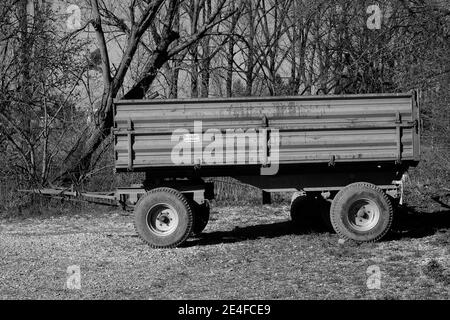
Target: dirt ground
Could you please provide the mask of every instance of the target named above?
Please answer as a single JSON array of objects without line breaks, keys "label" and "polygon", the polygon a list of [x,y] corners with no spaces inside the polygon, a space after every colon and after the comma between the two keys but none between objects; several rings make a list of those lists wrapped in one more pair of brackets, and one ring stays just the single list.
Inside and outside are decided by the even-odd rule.
[{"label": "dirt ground", "polygon": [[[0,299],[450,299],[450,211],[429,213],[410,212],[399,220],[394,232],[382,242],[373,244],[359,244],[341,241],[335,233],[304,228],[304,230],[295,229],[289,221],[289,209],[287,205],[249,206],[213,207],[210,223],[201,237],[189,240],[183,248],[159,250],[149,248],[135,234],[131,216],[119,211],[97,213],[89,212],[77,215],[61,215],[23,219],[0,220]],[[68,269],[71,265],[80,267],[81,289],[67,289]]]}]

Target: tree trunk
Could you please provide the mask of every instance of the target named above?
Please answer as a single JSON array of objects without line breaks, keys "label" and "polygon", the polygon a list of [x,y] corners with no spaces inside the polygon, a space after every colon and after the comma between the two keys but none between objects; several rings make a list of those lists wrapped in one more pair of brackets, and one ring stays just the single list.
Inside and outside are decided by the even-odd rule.
[{"label": "tree trunk", "polygon": [[247,7],[248,12],[248,25],[249,29],[248,50],[248,54],[245,73],[246,75],[246,83],[245,96],[252,96],[253,86],[254,74],[253,74],[255,54],[254,42],[255,40],[255,17],[251,1],[247,2],[248,8]]},{"label": "tree trunk", "polygon": [[[202,41],[202,52],[200,68],[201,83],[200,84],[200,96],[205,98],[209,96],[210,72],[210,65],[211,59],[210,54],[210,36],[205,36]],[[211,14],[211,0],[204,0],[203,18],[203,22],[209,21]]]},{"label": "tree trunk", "polygon": [[227,97],[231,97],[233,96],[232,91],[233,71],[234,57],[234,44],[235,44],[233,35],[231,36],[229,40],[228,46],[227,59],[227,64],[226,89],[226,93]]},{"label": "tree trunk", "polygon": [[[179,73],[181,65],[180,60],[181,59],[180,55],[176,55],[171,62],[170,81],[169,98],[174,99],[178,98],[178,83]],[[180,19],[180,15],[178,10],[175,14],[174,23],[174,32],[179,33]]]},{"label": "tree trunk", "polygon": [[[94,153],[110,133],[113,125],[113,100],[117,95],[122,85],[130,64],[134,56],[141,38],[144,33],[154,21],[164,0],[154,0],[148,3],[148,7],[144,11],[139,22],[132,27],[125,52],[113,78],[111,79],[106,43],[101,26],[98,0],[92,0],[94,17],[93,24],[102,57],[103,78],[105,82],[103,96],[97,113],[95,126],[87,126],[67,156],[62,169],[54,181],[71,182],[81,177],[91,169],[91,160]],[[143,76],[122,98],[127,99],[143,99],[161,68],[172,57],[193,45],[205,35],[206,31],[220,21],[220,13],[226,1],[221,0],[210,19],[202,28],[198,29],[179,45],[169,49],[172,43],[179,38],[179,34],[172,29],[174,20],[180,4],[179,0],[171,0],[166,11],[165,21],[161,33],[158,37],[157,44],[142,72]]]},{"label": "tree trunk", "polygon": [[197,98],[198,96],[198,63],[197,48],[193,48],[190,50],[191,62],[191,75],[190,73],[191,81],[191,98]]}]

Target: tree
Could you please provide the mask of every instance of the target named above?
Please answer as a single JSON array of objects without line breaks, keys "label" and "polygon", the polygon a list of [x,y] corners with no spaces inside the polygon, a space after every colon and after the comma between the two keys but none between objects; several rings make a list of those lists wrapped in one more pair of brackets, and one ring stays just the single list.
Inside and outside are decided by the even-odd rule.
[{"label": "tree", "polygon": [[81,53],[84,42],[60,39],[54,31],[55,25],[54,14],[49,7],[35,2],[19,1],[5,1],[0,4],[1,23],[0,52],[0,93],[2,98],[0,102],[0,139],[3,143],[2,158],[8,165],[0,170],[10,170],[24,177],[30,184],[44,186],[48,184],[49,177],[53,174],[64,153],[64,149],[70,138],[69,134],[76,128],[77,113],[73,108],[75,98],[75,89],[81,76],[87,68]]},{"label": "tree", "polygon": [[[113,122],[113,101],[118,95],[119,90],[123,86],[125,77],[135,56],[136,51],[143,42],[143,36],[151,27],[153,40],[148,58],[140,78],[122,98],[127,99],[140,99],[144,97],[160,70],[167,61],[181,52],[196,44],[215,26],[230,17],[235,12],[227,10],[226,0],[218,0],[215,4],[208,19],[204,21],[202,25],[195,28],[188,32],[177,32],[174,23],[180,9],[180,0],[149,0],[145,1],[133,0],[129,8],[129,20],[127,25],[125,17],[120,17],[104,5],[100,5],[98,0],[92,0],[92,5],[93,16],[90,22],[94,28],[98,45],[102,59],[102,70],[104,86],[102,99],[96,115],[96,122],[94,126],[87,127],[67,156],[64,167],[57,178],[72,176],[77,179],[90,170],[92,155],[110,133]],[[124,33],[125,37],[125,48],[120,60],[119,65],[115,71],[111,70],[111,66],[108,48],[104,28],[106,19],[109,26]],[[179,40],[177,44],[173,45],[176,40]]]},{"label": "tree", "polygon": [[[31,0],[6,0],[0,6],[0,56],[1,87],[3,98],[0,112],[1,130],[0,141],[7,142],[8,150],[14,149],[24,171],[42,184],[44,180],[76,182],[84,178],[96,163],[107,142],[113,122],[113,98],[138,99],[153,96],[159,84],[165,85],[163,97],[177,98],[187,92],[193,97],[216,95],[237,96],[295,94],[333,94],[391,92],[405,91],[419,87],[428,101],[438,102],[424,107],[427,127],[433,131],[433,143],[440,144],[439,130],[447,130],[446,90],[448,90],[450,9],[447,3],[439,0],[384,0],[376,2],[383,14],[380,29],[373,30],[367,27],[369,1],[335,0],[273,0],[236,2],[229,0],[128,0],[86,1],[93,13],[77,31],[61,39],[57,32],[51,33],[49,22],[37,19],[32,24],[26,12]],[[87,95],[88,103],[95,112],[90,121],[78,119],[81,114],[74,106],[75,94]],[[75,129],[75,134],[65,134],[61,148],[52,149],[58,126]],[[78,40],[87,34],[95,34],[96,48],[82,46]],[[102,85],[100,96],[92,89],[91,75],[100,76]],[[57,168],[55,158],[63,164]],[[74,118],[81,122],[74,126]],[[57,155],[48,158],[57,149]],[[88,90],[79,92],[80,87]]]}]

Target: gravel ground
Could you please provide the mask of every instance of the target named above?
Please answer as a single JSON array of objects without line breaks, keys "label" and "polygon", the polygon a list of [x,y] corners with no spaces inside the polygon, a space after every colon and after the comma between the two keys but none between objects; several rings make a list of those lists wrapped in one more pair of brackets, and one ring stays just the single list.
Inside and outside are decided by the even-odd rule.
[{"label": "gravel ground", "polygon": [[[150,249],[135,234],[131,216],[118,211],[107,213],[93,213],[0,221],[0,299],[450,299],[450,235],[449,212],[419,215],[409,222],[409,227],[399,231],[383,242],[372,244],[358,244],[340,241],[336,234],[311,230],[294,230],[289,221],[289,208],[285,206],[244,206],[214,207],[210,223],[201,237],[189,240],[184,247],[167,250]],[[69,266],[79,266],[81,276],[81,289],[67,289],[68,270]]]}]

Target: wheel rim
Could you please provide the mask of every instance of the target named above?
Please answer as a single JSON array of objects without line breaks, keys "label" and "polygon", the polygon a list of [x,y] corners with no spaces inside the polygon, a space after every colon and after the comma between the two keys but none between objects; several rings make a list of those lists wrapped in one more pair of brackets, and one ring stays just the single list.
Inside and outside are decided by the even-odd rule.
[{"label": "wheel rim", "polygon": [[147,214],[147,224],[150,230],[156,234],[162,236],[166,236],[172,234],[178,226],[178,214],[176,210],[171,206],[167,204],[162,203],[154,205],[150,208]]},{"label": "wheel rim", "polygon": [[380,218],[380,209],[376,203],[372,200],[363,198],[365,199],[359,199],[352,204],[349,209],[347,216],[349,225],[355,230],[363,232],[368,231],[374,228],[377,224]]}]

